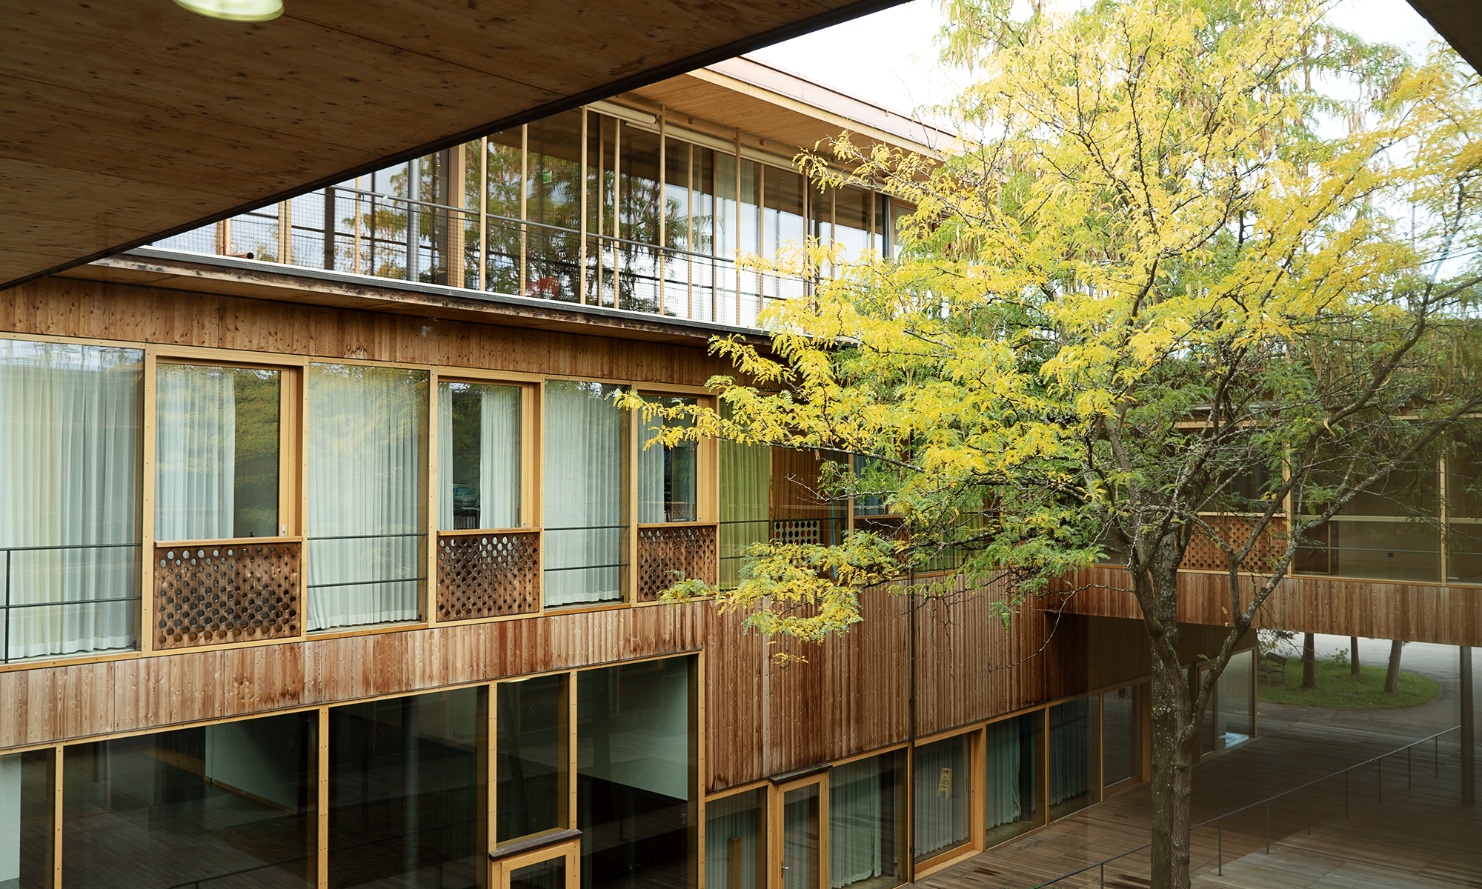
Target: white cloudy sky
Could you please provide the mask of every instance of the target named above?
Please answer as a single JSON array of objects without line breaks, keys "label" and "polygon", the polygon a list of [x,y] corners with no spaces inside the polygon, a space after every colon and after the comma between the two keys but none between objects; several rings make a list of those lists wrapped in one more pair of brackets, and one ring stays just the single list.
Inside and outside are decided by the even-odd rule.
[{"label": "white cloudy sky", "polygon": [[[935,0],[916,0],[824,31],[817,32],[752,53],[759,60],[890,109],[905,112],[942,100],[955,93],[952,77],[936,68],[933,40],[942,23]],[[1406,45],[1418,54],[1435,36],[1433,29],[1403,0],[1342,0],[1335,12],[1340,24],[1371,40],[1385,40]]]}]

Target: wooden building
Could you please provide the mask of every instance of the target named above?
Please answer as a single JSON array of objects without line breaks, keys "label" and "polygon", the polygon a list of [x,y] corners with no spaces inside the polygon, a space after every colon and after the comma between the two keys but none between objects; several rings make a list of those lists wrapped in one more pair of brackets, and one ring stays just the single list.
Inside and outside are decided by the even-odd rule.
[{"label": "wooden building", "polygon": [[[795,149],[844,128],[911,151],[941,151],[945,134],[741,59],[481,136],[6,291],[0,303],[0,556],[0,889],[129,885],[221,889],[232,886],[893,886],[1139,784],[1147,774],[1147,656],[1125,601],[1079,598],[1064,609],[1028,608],[1007,628],[991,616],[992,588],[911,601],[884,589],[866,591],[864,624],[782,666],[773,645],[706,601],[671,606],[656,600],[677,572],[725,584],[749,542],[776,537],[828,541],[856,520],[849,506],[816,499],[814,456],[719,445],[644,449],[650,431],[607,401],[616,390],[704,402],[706,378],[725,369],[705,348],[715,332],[752,335],[760,306],[806,293],[808,282],[763,274],[737,260],[812,235],[858,250],[889,251],[896,205],[866,190],[814,188],[789,163]],[[1294,581],[1291,626],[1476,644],[1477,599],[1440,577],[1419,585]],[[1211,754],[1254,733],[1254,660],[1248,651],[1231,669],[1206,733]],[[1191,665],[1219,614],[1192,604],[1183,636]],[[1400,615],[1380,612],[1409,594],[1434,604]]]}]

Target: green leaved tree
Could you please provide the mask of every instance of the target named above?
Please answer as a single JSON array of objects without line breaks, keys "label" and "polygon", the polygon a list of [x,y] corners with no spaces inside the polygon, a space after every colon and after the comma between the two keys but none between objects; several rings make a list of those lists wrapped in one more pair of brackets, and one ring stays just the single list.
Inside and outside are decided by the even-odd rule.
[{"label": "green leaved tree", "polygon": [[[1008,0],[952,0],[947,55],[974,68],[977,80],[952,106],[965,140],[941,162],[836,140],[827,156],[802,159],[815,178],[866,182],[918,208],[901,224],[899,257],[861,262],[769,315],[770,347],[721,340],[712,347],[735,363],[736,375],[711,381],[726,410],[695,412],[694,426],[668,432],[856,454],[834,477],[836,495],[881,497],[907,526],[899,539],[855,532],[836,547],[756,546],[738,589],[716,593],[723,606],[748,610],[763,630],[817,639],[859,620],[857,592],[956,551],[971,586],[1010,585],[1006,613],[1030,596],[1073,596],[1087,566],[1110,559],[1125,567],[1125,592],[1139,604],[1152,658],[1153,886],[1189,884],[1190,798],[1200,716],[1230,656],[1292,567],[1302,542],[1357,495],[1444,447],[1479,404],[1476,307],[1479,171],[1477,78],[1444,52],[1423,65],[1330,28],[1314,0],[1126,0],[1053,16],[1039,8],[1016,20]],[[1194,541],[1223,554],[1228,631],[1192,690],[1178,656],[1179,565]],[[798,257],[815,269],[828,260],[816,246]]]}]

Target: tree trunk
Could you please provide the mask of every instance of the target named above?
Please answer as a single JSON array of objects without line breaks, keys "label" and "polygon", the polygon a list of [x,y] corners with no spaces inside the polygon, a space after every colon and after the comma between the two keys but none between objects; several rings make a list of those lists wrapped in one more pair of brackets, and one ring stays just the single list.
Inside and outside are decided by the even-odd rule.
[{"label": "tree trunk", "polygon": [[1396,692],[1400,669],[1402,648],[1405,642],[1393,639],[1391,646],[1383,689],[1384,693],[1392,694]]},{"label": "tree trunk", "polygon": [[1315,665],[1315,634],[1309,632],[1304,634],[1302,653],[1302,674],[1301,689],[1317,689]]},{"label": "tree trunk", "polygon": [[1359,637],[1355,636],[1350,636],[1350,676],[1355,677],[1360,676]]},{"label": "tree trunk", "polygon": [[1151,889],[1188,889],[1190,877],[1190,841],[1192,774],[1196,752],[1193,742],[1196,723],[1185,673],[1178,665],[1158,663],[1156,659],[1152,679],[1152,782],[1153,815],[1151,855]]}]

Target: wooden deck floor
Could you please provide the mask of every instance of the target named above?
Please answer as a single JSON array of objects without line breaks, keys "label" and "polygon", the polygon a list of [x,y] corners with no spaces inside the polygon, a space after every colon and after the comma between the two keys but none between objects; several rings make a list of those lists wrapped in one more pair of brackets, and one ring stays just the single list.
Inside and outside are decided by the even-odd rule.
[{"label": "wooden deck floor", "polygon": [[[1345,779],[1332,779],[1280,801],[1225,820],[1221,827],[1197,830],[1193,843],[1194,886],[1200,889],[1266,889],[1292,887],[1375,889],[1482,887],[1482,812],[1461,806],[1456,733],[1443,740],[1359,769]],[[1402,722],[1359,729],[1309,723],[1263,724],[1263,736],[1196,768],[1194,814],[1196,824],[1405,745],[1427,731],[1407,734]],[[1000,848],[986,852],[913,884],[932,889],[1002,889],[1034,886],[1089,864],[1147,843],[1152,800],[1145,786]],[[1147,887],[1148,859],[1145,850],[1106,866],[1104,876],[1095,869],[1056,886]],[[1270,853],[1266,852],[1269,823]]]}]

